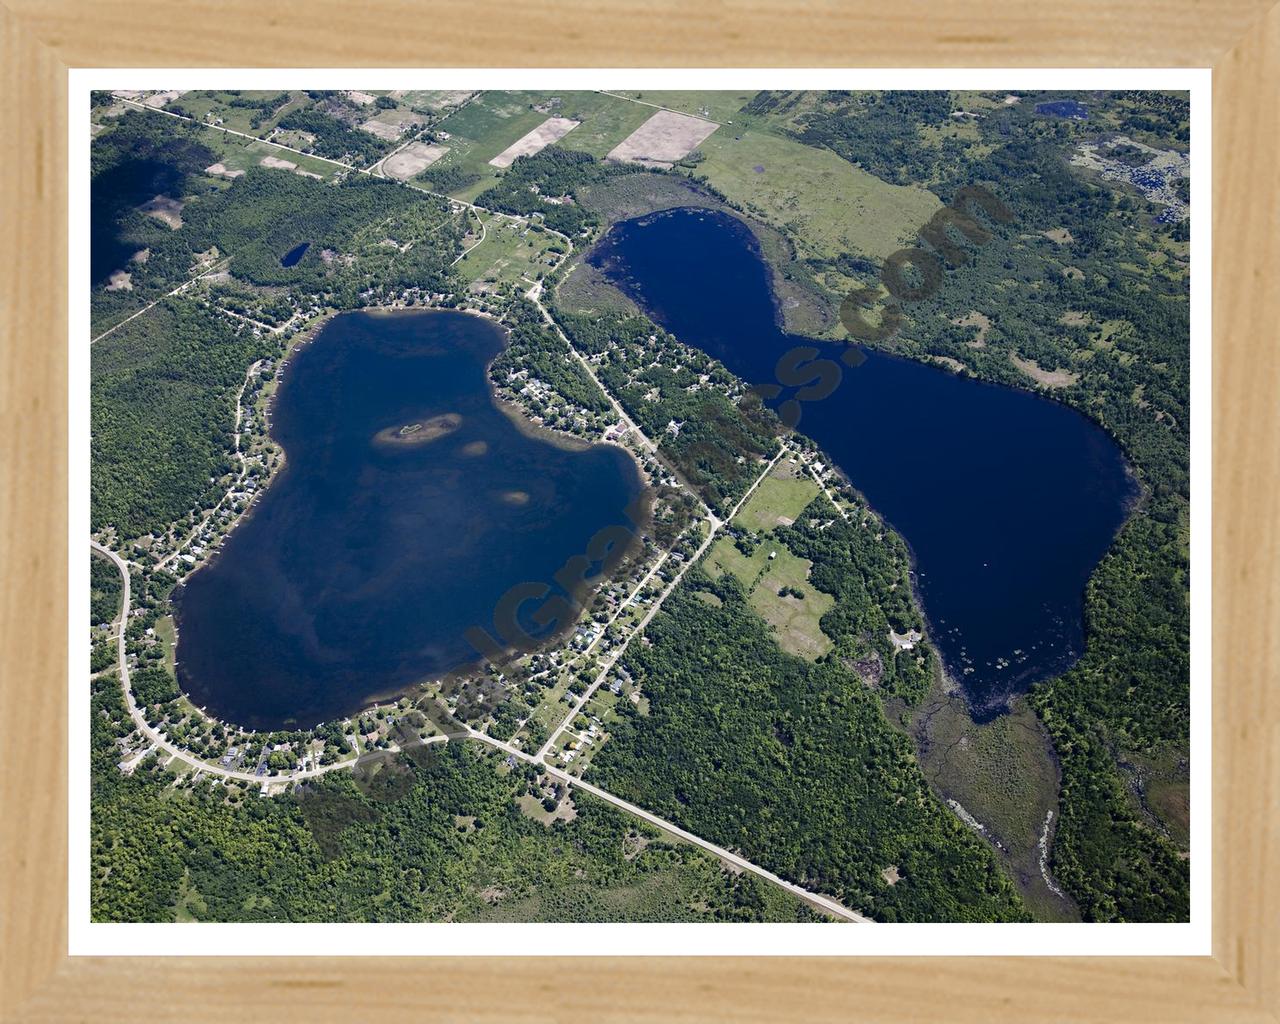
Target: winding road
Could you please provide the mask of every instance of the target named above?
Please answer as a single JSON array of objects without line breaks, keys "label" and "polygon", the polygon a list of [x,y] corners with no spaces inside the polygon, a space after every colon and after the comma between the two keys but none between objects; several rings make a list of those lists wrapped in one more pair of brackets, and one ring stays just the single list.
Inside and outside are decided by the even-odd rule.
[{"label": "winding road", "polygon": [[[702,849],[728,864],[751,873],[786,890],[809,904],[847,921],[867,923],[871,920],[826,896],[812,892],[790,882],[730,851],[693,834],[609,792],[544,763],[539,758],[464,725],[458,732],[431,736],[419,741],[417,745],[430,745],[465,738],[486,744],[520,760],[533,764],[562,783],[592,795],[629,813],[655,827]],[[126,647],[126,631],[131,609],[130,577],[127,564],[113,551],[91,539],[90,548],[112,561],[121,575],[122,583],[121,606],[116,628],[120,682],[127,709],[137,729],[155,748],[204,773],[242,782],[267,786],[287,784],[354,767],[362,761],[385,753],[372,754],[277,776],[260,776],[204,762],[171,743],[163,733],[150,725],[134,698],[129,680]]]}]

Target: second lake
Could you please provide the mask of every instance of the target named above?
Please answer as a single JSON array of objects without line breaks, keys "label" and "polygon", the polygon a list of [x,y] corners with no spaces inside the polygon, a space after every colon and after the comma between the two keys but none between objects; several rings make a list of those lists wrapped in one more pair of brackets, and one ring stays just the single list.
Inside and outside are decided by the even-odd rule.
[{"label": "second lake", "polygon": [[[818,443],[876,510],[906,539],[913,552],[920,596],[935,642],[952,677],[962,683],[977,718],[1000,713],[1009,696],[1069,667],[1084,651],[1083,603],[1085,584],[1123,522],[1135,490],[1120,449],[1099,426],[1066,406],[1022,390],[977,382],[931,366],[871,351],[861,365],[845,370],[841,384],[829,398],[804,404],[798,430]],[[799,345],[815,346],[827,359],[838,359],[842,345],[785,335],[779,327],[766,265],[749,229],[734,217],[704,210],[678,209],[615,225],[589,259],[677,339],[703,350],[751,385],[773,384],[779,357]]]}]

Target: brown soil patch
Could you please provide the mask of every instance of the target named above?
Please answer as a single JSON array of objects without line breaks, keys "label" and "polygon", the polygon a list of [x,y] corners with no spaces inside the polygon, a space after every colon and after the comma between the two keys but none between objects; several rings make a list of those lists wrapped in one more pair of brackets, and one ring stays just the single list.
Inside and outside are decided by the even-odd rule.
[{"label": "brown soil patch", "polygon": [[963,317],[951,319],[951,323],[956,326],[965,327],[978,327],[977,333],[974,338],[967,343],[972,347],[977,348],[985,347],[989,330],[992,322],[988,316],[974,309]]},{"label": "brown soil patch", "polygon": [[1065,244],[1074,241],[1073,237],[1067,229],[1062,228],[1048,230],[1041,232],[1043,236],[1058,244]]},{"label": "brown soil patch", "polygon": [[1063,276],[1071,280],[1083,280],[1085,276],[1084,272],[1079,268],[1073,266],[1069,266],[1062,269]]},{"label": "brown soil patch", "polygon": [[397,141],[403,133],[402,127],[375,120],[369,120],[358,125],[361,129],[377,137],[387,141]]},{"label": "brown soil patch", "polygon": [[144,264],[148,262],[152,251],[148,247],[136,252],[131,256],[130,261],[136,264]]},{"label": "brown soil patch", "polygon": [[1078,374],[1062,369],[1047,371],[1038,366],[1033,360],[1026,360],[1011,354],[1011,360],[1017,368],[1043,386],[1050,388],[1058,388],[1065,387],[1075,384],[1078,380]]},{"label": "brown soil patch", "polygon": [[127,291],[132,290],[131,274],[122,270],[116,270],[110,275],[108,283],[105,290],[110,291]]},{"label": "brown soil patch", "polygon": [[881,876],[887,884],[891,886],[897,883],[901,878],[897,865],[891,865],[882,870]]},{"label": "brown soil patch", "polygon": [[1082,326],[1090,323],[1090,315],[1086,312],[1070,310],[1064,312],[1057,322],[1066,326]]},{"label": "brown soil patch", "polygon": [[184,94],[187,90],[168,90],[155,93],[146,97],[143,103],[147,106],[155,108],[162,108],[168,103]]},{"label": "brown soil patch", "polygon": [[955,372],[959,373],[965,370],[965,365],[960,361],[950,357],[940,356],[932,356],[933,361],[947,367]]},{"label": "brown soil patch", "polygon": [[167,196],[158,195],[151,200],[143,204],[138,208],[141,212],[166,224],[173,230],[181,229],[183,223],[181,214],[184,204]]},{"label": "brown soil patch", "polygon": [[259,161],[260,165],[270,168],[289,170],[295,170],[298,165],[294,162],[269,155],[264,157]]},{"label": "brown soil patch", "polygon": [[622,162],[633,162],[648,166],[668,168],[686,156],[718,128],[718,124],[689,115],[663,110],[659,110],[608,154],[606,159]]},{"label": "brown soil patch", "polygon": [[376,97],[371,93],[355,90],[347,90],[345,96],[354,103],[360,106],[367,106],[372,104],[376,101]]},{"label": "brown soil patch", "polygon": [[382,169],[387,176],[404,181],[412,178],[449,152],[449,147],[440,145],[412,142],[383,162]]},{"label": "brown soil patch", "polygon": [[241,169],[232,170],[228,169],[223,163],[219,162],[211,165],[205,168],[205,173],[212,175],[225,177],[229,179],[233,179],[246,173]]},{"label": "brown soil patch", "polygon": [[551,117],[510,145],[502,152],[489,161],[490,165],[500,168],[507,168],[519,157],[533,155],[564,136],[581,122],[566,118]]}]

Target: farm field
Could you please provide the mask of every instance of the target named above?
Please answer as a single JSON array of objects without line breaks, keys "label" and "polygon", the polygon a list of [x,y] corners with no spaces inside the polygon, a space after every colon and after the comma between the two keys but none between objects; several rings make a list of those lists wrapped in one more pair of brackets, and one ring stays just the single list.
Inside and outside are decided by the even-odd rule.
[{"label": "farm field", "polygon": [[576,121],[577,126],[548,144],[584,152],[601,159],[653,115],[653,108],[599,92],[567,91],[559,92],[486,92],[443,120],[437,128],[449,136],[438,140],[451,149],[419,182],[431,188],[433,180],[445,182],[443,189],[455,197],[469,202],[494,183],[505,165],[491,163],[517,142],[553,118]]},{"label": "farm field", "polygon": [[462,183],[441,189],[465,201],[471,201],[492,184],[501,172],[489,162],[522,137],[545,121],[549,115],[530,107],[542,97],[524,93],[490,92],[482,95],[444,119],[437,127],[436,139],[450,150],[429,169],[427,175],[417,180],[426,187],[433,188],[433,176],[448,171]]},{"label": "farm field", "polygon": [[722,128],[698,146],[706,158],[697,168],[714,187],[764,221],[787,230],[810,255],[831,259],[850,253],[881,260],[904,245],[942,204],[938,198],[923,188],[893,186],[856,167],[829,151],[817,149],[762,131],[749,130],[736,134]]},{"label": "farm field", "polygon": [[561,138],[578,126],[580,122],[569,118],[551,117],[509,146],[501,153],[488,162],[493,166],[503,170],[520,157],[534,155]]},{"label": "farm field", "polygon": [[659,109],[638,128],[609,152],[608,159],[639,163],[646,166],[668,168],[686,157],[720,127],[715,123],[695,116]]},{"label": "farm field", "polygon": [[777,525],[791,525],[803,510],[820,492],[819,486],[796,465],[781,460],[769,476],[762,481],[734,522],[756,532],[770,531]]}]

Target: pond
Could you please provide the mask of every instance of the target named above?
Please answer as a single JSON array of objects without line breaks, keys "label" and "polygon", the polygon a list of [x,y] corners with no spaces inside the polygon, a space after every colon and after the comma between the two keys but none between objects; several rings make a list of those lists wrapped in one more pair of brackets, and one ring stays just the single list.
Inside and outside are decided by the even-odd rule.
[{"label": "pond", "polygon": [[1038,114],[1064,118],[1083,120],[1087,118],[1087,107],[1075,100],[1061,100],[1037,104],[1034,111]]},{"label": "pond", "polygon": [[281,267],[291,267],[297,264],[301,260],[311,243],[307,241],[297,245],[286,253],[280,260]]},{"label": "pond", "polygon": [[[1009,696],[1069,667],[1083,651],[1083,599],[1086,582],[1123,522],[1135,490],[1118,445],[1098,426],[1078,412],[1030,392],[978,382],[935,367],[870,351],[864,363],[846,370],[834,395],[804,404],[798,429],[818,443],[869,502],[902,534],[912,549],[922,605],[948,672],[962,684],[978,718],[1001,712]],[[682,209],[617,224],[588,258],[675,337],[712,355],[750,384],[774,383],[778,358],[798,345],[816,346],[834,359],[844,345],[786,335],[780,330],[766,266],[751,231],[738,219],[709,211]],[[784,390],[774,406],[795,394]]]},{"label": "pond", "polygon": [[256,728],[310,727],[323,720],[355,712],[374,699],[473,663],[478,653],[463,634],[474,625],[493,630],[495,607],[511,586],[546,582],[603,527],[629,523],[624,511],[643,489],[633,458],[616,446],[568,447],[534,434],[494,401],[486,367],[506,343],[503,330],[486,319],[459,312],[413,312],[338,315],[291,358],[273,408],[272,434],[286,450],[286,464],[216,557],[174,592],[178,626],[177,671],[184,692],[223,720]]}]

